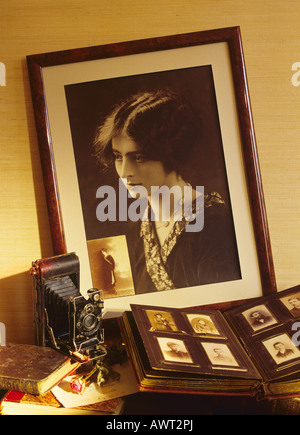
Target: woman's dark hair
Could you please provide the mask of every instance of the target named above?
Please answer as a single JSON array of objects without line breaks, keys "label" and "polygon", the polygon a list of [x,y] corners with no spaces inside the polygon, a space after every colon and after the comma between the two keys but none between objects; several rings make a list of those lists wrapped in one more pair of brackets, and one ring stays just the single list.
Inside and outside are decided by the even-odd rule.
[{"label": "woman's dark hair", "polygon": [[137,145],[149,160],[161,161],[166,172],[176,171],[181,174],[181,169],[188,159],[198,139],[200,131],[200,121],[195,110],[176,93],[168,89],[151,92],[146,92],[133,95],[116,106],[96,132],[94,143],[94,147],[96,155],[102,164],[107,167],[113,164],[112,141],[113,137],[126,133]]}]

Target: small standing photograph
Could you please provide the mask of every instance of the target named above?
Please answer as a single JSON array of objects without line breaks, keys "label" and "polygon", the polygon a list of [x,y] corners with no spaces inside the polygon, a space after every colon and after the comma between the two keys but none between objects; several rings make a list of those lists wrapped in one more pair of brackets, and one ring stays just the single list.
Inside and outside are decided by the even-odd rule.
[{"label": "small standing photograph", "polygon": [[191,326],[193,330],[196,334],[211,335],[220,335],[220,334],[214,323],[212,319],[209,315],[187,314],[186,315]]},{"label": "small standing photograph", "polygon": [[268,327],[277,323],[277,321],[268,308],[264,305],[259,305],[247,310],[242,313],[245,318],[254,331],[257,331],[266,327]]},{"label": "small standing photograph", "polygon": [[280,300],[286,307],[292,315],[294,317],[300,317],[300,292],[299,292],[288,295],[282,298],[280,298]]},{"label": "small standing photograph", "polygon": [[94,287],[98,288],[103,290],[104,299],[134,295],[135,293],[126,239],[125,236],[115,236],[106,238],[91,240],[87,241],[87,248],[88,250]]},{"label": "small standing photograph", "polygon": [[229,348],[227,344],[221,344],[213,342],[201,342],[202,345],[210,361],[213,365],[235,366],[239,366],[238,362],[237,362]]},{"label": "small standing photograph", "polygon": [[171,313],[167,311],[147,310],[146,311],[148,318],[151,325],[150,331],[167,331],[165,332],[179,331],[173,317]]},{"label": "small standing photograph", "polygon": [[166,361],[186,363],[193,363],[193,361],[184,342],[182,340],[166,338],[167,337],[157,337],[158,343],[162,352],[163,356]]},{"label": "small standing photograph", "polygon": [[270,339],[262,341],[263,343],[269,353],[277,364],[281,364],[282,363],[296,358],[300,358],[300,352],[298,348],[294,345],[291,339],[288,335],[284,333]]}]

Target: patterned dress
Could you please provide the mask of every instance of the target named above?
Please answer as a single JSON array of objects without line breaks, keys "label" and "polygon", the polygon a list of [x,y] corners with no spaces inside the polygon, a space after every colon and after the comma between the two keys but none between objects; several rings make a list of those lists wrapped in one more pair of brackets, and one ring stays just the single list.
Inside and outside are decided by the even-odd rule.
[{"label": "patterned dress", "polygon": [[219,193],[214,192],[204,196],[204,207],[197,209],[197,201],[193,203],[192,214],[204,213],[204,228],[198,232],[185,232],[186,226],[193,223],[190,218],[180,220],[175,222],[171,231],[161,246],[156,233],[155,224],[150,220],[139,222],[139,234],[135,236],[131,235],[128,237],[130,254],[132,265],[136,294],[174,289],[239,279],[241,278],[238,255],[232,217]]}]

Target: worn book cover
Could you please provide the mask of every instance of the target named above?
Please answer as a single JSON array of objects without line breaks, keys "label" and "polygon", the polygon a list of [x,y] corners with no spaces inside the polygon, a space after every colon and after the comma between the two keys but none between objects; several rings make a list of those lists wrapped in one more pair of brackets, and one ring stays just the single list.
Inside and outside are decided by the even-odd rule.
[{"label": "worn book cover", "polygon": [[79,365],[79,363],[73,363],[70,358],[51,348],[32,345],[8,343],[6,346],[0,346],[0,388],[8,390],[12,390],[32,394],[44,394],[63,379],[67,375],[75,370]]},{"label": "worn book cover", "polygon": [[291,289],[264,297],[257,298],[246,304],[225,312],[202,309],[184,309],[131,304],[132,312],[125,312],[122,318],[121,325],[140,387],[144,391],[183,391],[210,394],[241,394],[267,396],[300,394],[300,351],[294,339],[295,326],[300,319],[300,285]]}]

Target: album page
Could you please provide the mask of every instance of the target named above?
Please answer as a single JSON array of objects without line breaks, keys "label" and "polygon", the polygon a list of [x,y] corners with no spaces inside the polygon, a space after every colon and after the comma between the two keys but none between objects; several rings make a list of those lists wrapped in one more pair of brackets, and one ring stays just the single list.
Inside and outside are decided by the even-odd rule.
[{"label": "album page", "polygon": [[163,370],[227,377],[229,376],[256,379],[260,379],[260,375],[255,368],[238,340],[220,312],[203,310],[170,308],[132,304],[131,308],[139,332],[148,356],[152,369]]},{"label": "album page", "polygon": [[290,289],[269,295],[264,297],[258,298],[247,304],[230,310],[225,313],[227,319],[243,342],[248,352],[257,365],[265,380],[274,380],[289,376],[291,381],[294,375],[299,378],[300,364],[300,351],[299,347],[300,341],[300,285]]}]

